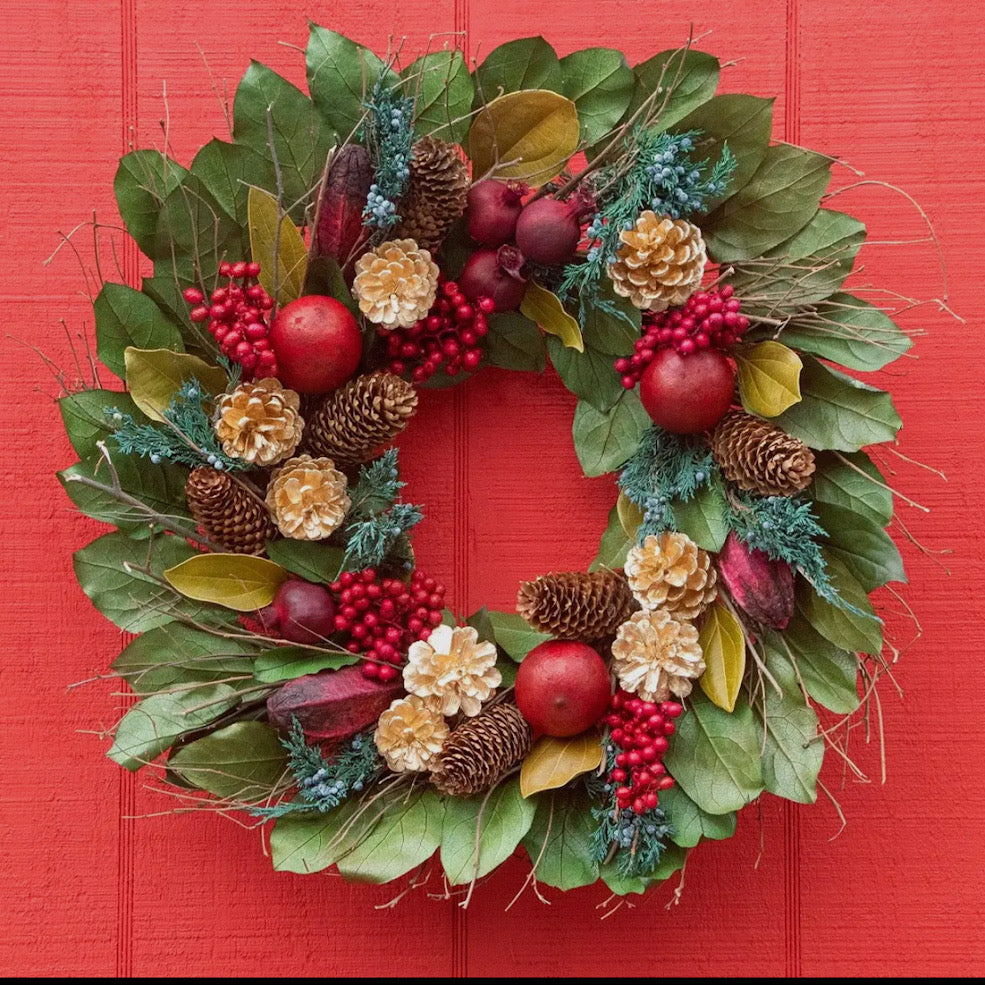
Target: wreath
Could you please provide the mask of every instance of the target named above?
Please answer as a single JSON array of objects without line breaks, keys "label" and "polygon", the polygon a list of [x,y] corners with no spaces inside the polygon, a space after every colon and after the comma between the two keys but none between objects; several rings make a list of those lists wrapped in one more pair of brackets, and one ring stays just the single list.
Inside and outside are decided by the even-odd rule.
[{"label": "wreath", "polygon": [[[384,883],[404,877],[470,898],[475,883],[518,852],[529,858],[528,883],[567,890],[601,880],[613,894],[641,893],[682,868],[689,848],[734,834],[737,812],[765,792],[803,804],[816,801],[823,755],[859,720],[888,661],[872,591],[905,575],[888,532],[893,492],[864,448],[894,440],[901,423],[888,394],[845,372],[879,370],[911,347],[887,311],[843,290],[866,232],[862,223],[825,205],[832,159],[771,139],[771,99],[717,92],[719,61],[686,45],[629,67],[620,51],[594,47],[561,57],[539,36],[502,44],[471,70],[460,50],[429,51],[405,65],[314,24],[305,50],[309,95],[255,61],[237,85],[230,141],[210,140],[186,167],[156,149],[137,149],[122,157],[114,184],[121,219],[149,264],[139,288],[106,281],[94,300],[97,357],[125,388],[85,387],[60,398],[64,426],[79,460],[58,476],[79,511],[116,527],[75,553],[75,575],[95,607],[133,639],[111,665],[135,696],[113,730],[108,756],[127,770],[149,770],[173,795],[246,818],[267,831],[274,868]],[[577,401],[571,436],[585,476],[613,475],[615,504],[589,571],[551,571],[519,586],[515,612],[452,613],[443,587],[419,567],[410,540],[423,509],[402,499],[396,440],[432,387],[462,384],[487,365],[541,374],[548,363]]]}]

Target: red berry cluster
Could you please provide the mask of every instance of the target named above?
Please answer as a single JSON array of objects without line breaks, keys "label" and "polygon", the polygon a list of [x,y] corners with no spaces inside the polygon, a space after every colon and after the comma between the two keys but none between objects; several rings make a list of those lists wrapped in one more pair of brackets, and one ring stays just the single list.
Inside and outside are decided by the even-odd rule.
[{"label": "red berry cluster", "polygon": [[335,630],[345,639],[344,645],[349,652],[363,655],[362,673],[365,677],[385,683],[394,680],[400,672],[397,668],[404,663],[407,648],[415,641],[428,639],[433,628],[441,623],[445,587],[416,570],[408,584],[396,578],[380,578],[373,567],[357,572],[344,572],[339,579],[328,586],[338,602],[334,619]]},{"label": "red berry cluster", "polygon": [[615,766],[609,775],[609,782],[614,786],[617,805],[620,809],[632,808],[635,813],[641,814],[658,806],[658,791],[674,786],[674,780],[666,772],[662,759],[668,747],[667,736],[673,734],[676,728],[674,720],[682,714],[683,708],[680,703],[669,701],[658,703],[645,701],[619,688],[612,698],[609,712],[604,721],[609,728],[611,740],[620,751],[615,755]]},{"label": "red berry cluster", "polygon": [[480,341],[488,332],[487,316],[496,309],[492,298],[482,297],[471,303],[454,282],[440,277],[437,299],[426,316],[411,326],[386,331],[388,367],[390,372],[402,377],[409,369],[413,383],[425,383],[443,364],[446,375],[453,376],[463,371],[474,372],[481,360]]},{"label": "red berry cluster", "polygon": [[219,344],[220,350],[226,357],[242,366],[244,380],[277,375],[277,361],[268,339],[269,328],[264,318],[275,303],[257,281],[260,270],[258,262],[220,263],[219,274],[228,280],[227,285],[215,289],[210,296],[210,305],[205,305],[203,291],[193,287],[185,289],[183,296],[188,303],[195,306],[188,317],[194,322],[208,322],[208,329]]},{"label": "red berry cluster", "polygon": [[635,387],[657,351],[673,347],[682,357],[709,347],[725,349],[735,344],[748,328],[749,319],[740,314],[741,301],[735,297],[733,285],[726,285],[716,291],[700,291],[690,296],[684,305],[659,312],[646,312],[643,317],[644,335],[635,343],[633,356],[618,358],[613,365],[622,378],[622,386],[627,389]]}]

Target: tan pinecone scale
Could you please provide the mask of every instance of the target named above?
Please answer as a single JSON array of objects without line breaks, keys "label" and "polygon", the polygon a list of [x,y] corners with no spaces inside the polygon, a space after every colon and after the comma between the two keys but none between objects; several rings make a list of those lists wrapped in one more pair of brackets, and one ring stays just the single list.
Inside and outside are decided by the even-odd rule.
[{"label": "tan pinecone scale", "polygon": [[730,411],[717,425],[712,436],[712,453],[726,477],[744,490],[764,496],[792,496],[802,491],[811,483],[815,470],[815,459],[812,450],[802,442],[771,423],[741,411]]},{"label": "tan pinecone scale", "polygon": [[599,640],[612,635],[637,607],[630,588],[623,574],[617,571],[602,570],[594,572],[573,572],[551,573],[521,584],[517,600],[517,611],[534,629],[562,639],[574,639],[588,642]]},{"label": "tan pinecone scale", "polygon": [[514,704],[503,703],[492,707],[467,720],[452,732],[445,742],[431,775],[432,781],[440,792],[453,796],[469,796],[489,789],[524,759],[531,747],[532,735],[530,727]]},{"label": "tan pinecone scale", "polygon": [[332,458],[338,468],[348,468],[370,460],[378,450],[404,430],[417,409],[418,397],[412,384],[391,373],[375,373],[356,377],[325,397],[313,414],[309,415],[304,436],[304,447],[316,456]]},{"label": "tan pinecone scale", "polygon": [[193,517],[210,539],[227,552],[257,555],[264,555],[267,540],[277,535],[277,529],[265,505],[244,489],[226,473],[204,466],[193,469],[186,482],[186,498]]}]

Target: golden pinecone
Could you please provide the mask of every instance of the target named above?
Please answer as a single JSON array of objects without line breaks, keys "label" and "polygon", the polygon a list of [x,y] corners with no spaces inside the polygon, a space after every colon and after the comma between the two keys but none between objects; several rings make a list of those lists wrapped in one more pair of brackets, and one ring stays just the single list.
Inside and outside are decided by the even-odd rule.
[{"label": "golden pinecone", "polygon": [[281,533],[286,537],[302,540],[319,540],[329,537],[342,523],[351,503],[347,490],[347,477],[335,468],[332,459],[301,455],[287,461],[273,472],[266,492],[266,502]]},{"label": "golden pinecone", "polygon": [[658,702],[668,700],[670,696],[685,697],[691,692],[693,680],[701,676],[705,669],[702,650],[698,642],[698,630],[688,620],[679,620],[664,609],[638,611],[620,627],[611,648],[613,669],[622,687],[648,701]]},{"label": "golden pinecone", "polygon": [[388,240],[361,256],[355,263],[356,274],[352,288],[362,314],[371,322],[387,329],[410,326],[426,315],[436,298],[438,267],[432,260],[430,252],[419,248],[413,239]]},{"label": "golden pinecone", "polygon": [[375,746],[393,772],[424,771],[431,767],[449,735],[449,728],[442,714],[422,698],[413,695],[393,701],[380,716],[374,736]]},{"label": "golden pinecone", "polygon": [[380,372],[354,378],[332,393],[327,395],[307,421],[304,436],[306,448],[316,455],[332,458],[338,467],[345,468],[365,462],[374,457],[374,453],[404,430],[417,407],[418,397],[413,385],[392,373]]},{"label": "golden pinecone", "polygon": [[633,229],[619,233],[623,244],[616,253],[617,260],[607,268],[616,293],[629,298],[637,308],[662,311],[669,307],[683,304],[700,285],[707,259],[704,241],[698,228],[685,220],[659,216],[648,209],[640,215]]},{"label": "golden pinecone", "polygon": [[231,457],[241,459],[259,467],[269,466],[292,455],[296,449],[300,440],[304,423],[299,413],[300,397],[295,391],[284,388],[275,378],[266,378],[258,381],[240,384],[232,391],[218,396],[215,421],[215,431],[225,453]]},{"label": "golden pinecone", "polygon": [[479,714],[482,705],[494,692],[502,680],[500,671],[495,667],[497,652],[494,643],[479,640],[477,631],[471,627],[454,627],[439,624],[425,641],[419,640],[410,644],[403,672],[404,685],[408,692],[433,702],[446,716],[461,712],[469,717]]},{"label": "golden pinecone", "polygon": [[679,619],[695,619],[717,596],[717,572],[708,553],[701,549],[684,533],[665,531],[657,535],[647,536],[642,544],[629,550],[625,566],[625,574],[634,596],[644,609],[650,610],[660,608],[672,613]]},{"label": "golden pinecone", "polygon": [[568,572],[547,574],[521,584],[517,599],[517,611],[533,628],[558,638],[580,640],[588,642],[602,639],[615,633],[619,625],[627,619],[637,606],[624,575],[617,571],[600,570],[595,572]]},{"label": "golden pinecone", "polygon": [[186,482],[186,497],[190,511],[197,524],[202,527],[209,539],[227,552],[257,555],[264,555],[267,540],[275,536],[277,530],[266,506],[227,474],[202,465],[191,472]]},{"label": "golden pinecone", "polygon": [[466,721],[450,734],[432,769],[431,779],[440,792],[453,796],[469,796],[489,789],[524,759],[530,749],[532,736],[530,727],[515,705],[504,703],[495,706]]},{"label": "golden pinecone", "polygon": [[741,411],[730,411],[717,425],[712,436],[712,453],[726,477],[742,489],[764,496],[792,496],[802,491],[811,483],[815,468],[814,454],[804,443],[769,422]]},{"label": "golden pinecone", "polygon": [[439,249],[452,224],[463,214],[470,182],[467,167],[456,146],[429,135],[417,140],[413,147],[410,171],[409,191],[398,207],[402,217],[393,234],[393,238],[409,238],[415,240],[420,247],[434,253]]}]

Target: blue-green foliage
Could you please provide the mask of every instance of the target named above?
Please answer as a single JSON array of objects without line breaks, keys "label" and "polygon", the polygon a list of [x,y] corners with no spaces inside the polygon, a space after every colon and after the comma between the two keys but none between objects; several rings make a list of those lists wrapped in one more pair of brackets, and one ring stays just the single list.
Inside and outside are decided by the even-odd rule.
[{"label": "blue-green foliage", "polygon": [[152,463],[158,464],[165,460],[191,467],[206,465],[220,471],[242,470],[251,467],[245,460],[232,458],[224,453],[214,431],[212,422],[203,405],[206,396],[200,383],[194,379],[185,382],[173,396],[163,415],[171,427],[137,423],[132,416],[112,407],[105,409],[106,417],[114,429],[113,436],[121,452],[149,458]]},{"label": "blue-green foliage", "polygon": [[383,230],[394,227],[401,219],[397,211],[397,203],[405,193],[409,182],[413,135],[413,98],[400,96],[396,90],[386,85],[381,78],[376,84],[367,107],[369,112],[364,132],[364,139],[374,162],[374,181],[370,188],[363,212],[364,222]]},{"label": "blue-green foliage", "polygon": [[288,738],[280,740],[289,753],[289,763],[298,791],[298,798],[269,807],[254,807],[251,812],[255,817],[274,818],[298,812],[327,812],[338,806],[351,794],[362,790],[372,783],[383,767],[370,733],[354,735],[332,760],[326,759],[318,746],[308,746],[300,722],[295,718]]}]

